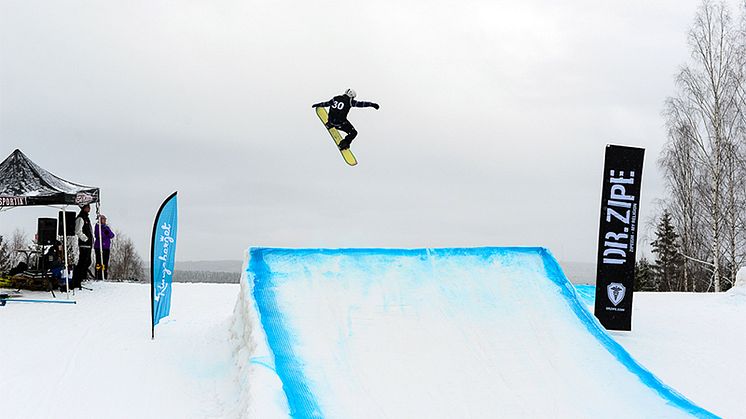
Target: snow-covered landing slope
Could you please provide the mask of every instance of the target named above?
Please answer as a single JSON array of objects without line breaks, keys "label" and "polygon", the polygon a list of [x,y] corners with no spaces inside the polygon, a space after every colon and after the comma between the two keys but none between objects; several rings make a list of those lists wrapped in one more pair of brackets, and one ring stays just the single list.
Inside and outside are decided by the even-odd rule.
[{"label": "snow-covered landing slope", "polygon": [[289,249],[251,248],[241,290],[236,331],[254,351],[246,362],[250,413],[264,417],[277,416],[341,418],[566,417],[662,417],[713,416],[666,386],[634,361],[624,349],[612,340],[582,304],[554,258],[542,248],[396,249]]},{"label": "snow-covered landing slope", "polygon": [[[111,419],[156,418],[200,419],[209,418],[234,418],[239,415],[234,400],[239,397],[235,382],[237,372],[232,364],[228,328],[239,287],[235,284],[173,284],[172,313],[157,326],[155,340],[151,340],[150,284],[108,282],[85,282],[87,288],[72,295],[77,304],[9,303],[0,309],[0,419],[65,419],[102,418]],[[23,291],[25,299],[51,299],[51,294],[43,292]],[[65,295],[57,293],[58,301],[67,301]]]}]

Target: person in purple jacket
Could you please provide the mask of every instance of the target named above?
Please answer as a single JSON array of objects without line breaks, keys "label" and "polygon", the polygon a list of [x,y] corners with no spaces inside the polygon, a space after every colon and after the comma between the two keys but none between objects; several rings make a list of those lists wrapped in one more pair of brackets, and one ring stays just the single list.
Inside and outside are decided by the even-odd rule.
[{"label": "person in purple jacket", "polygon": [[99,223],[95,224],[94,237],[94,247],[96,258],[96,279],[100,280],[108,278],[109,260],[111,244],[111,239],[116,236],[107,224],[107,218],[102,214],[99,218]]}]

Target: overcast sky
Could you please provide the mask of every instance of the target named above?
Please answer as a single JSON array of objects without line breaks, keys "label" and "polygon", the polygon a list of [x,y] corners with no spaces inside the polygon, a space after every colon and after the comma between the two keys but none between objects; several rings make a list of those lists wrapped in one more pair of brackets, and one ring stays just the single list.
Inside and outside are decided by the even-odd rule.
[{"label": "overcast sky", "polygon": [[[674,94],[674,75],[689,56],[686,40],[699,0],[437,1],[430,0],[324,1],[140,1],[0,0],[0,161],[18,147],[36,163],[64,179],[101,188],[102,210],[112,226],[134,239],[143,257],[148,257],[153,218],[162,200],[175,190],[179,192],[178,260],[240,259],[248,246],[329,247],[392,247],[512,245],[543,245],[564,261],[595,262],[604,146],[609,143],[646,147],[641,213],[643,223],[656,214],[655,200],[665,197],[664,180],[655,164],[666,136],[661,110],[666,97]],[[381,109],[353,109],[348,117],[360,132],[352,147],[360,164],[347,167],[309,105],[342,93],[348,86],[358,91],[358,99],[379,102]],[[55,216],[54,209],[14,209],[0,214],[0,233],[10,234],[17,226],[33,236],[37,216]]]}]

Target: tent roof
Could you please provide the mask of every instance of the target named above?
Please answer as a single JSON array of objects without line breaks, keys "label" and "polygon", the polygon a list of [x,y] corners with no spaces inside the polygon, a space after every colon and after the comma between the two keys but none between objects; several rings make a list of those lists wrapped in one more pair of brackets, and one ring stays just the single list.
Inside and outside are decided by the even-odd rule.
[{"label": "tent roof", "polygon": [[82,204],[98,202],[99,198],[99,188],[74,183],[63,179],[49,172],[36,164],[20,151],[17,149],[0,164],[0,208],[21,206],[48,205]]}]

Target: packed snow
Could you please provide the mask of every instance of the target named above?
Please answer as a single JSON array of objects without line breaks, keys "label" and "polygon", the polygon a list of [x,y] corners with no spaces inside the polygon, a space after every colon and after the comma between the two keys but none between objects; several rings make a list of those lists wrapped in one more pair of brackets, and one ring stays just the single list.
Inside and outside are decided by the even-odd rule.
[{"label": "packed snow", "polygon": [[[632,381],[620,378],[619,366],[607,359],[591,339],[566,325],[573,320],[544,288],[522,289],[509,280],[496,289],[488,282],[474,279],[487,272],[484,268],[464,270],[464,277],[456,277],[457,266],[439,265],[438,278],[447,287],[431,286],[367,264],[355,268],[357,280],[334,281],[335,272],[350,272],[350,261],[339,260],[325,267],[287,264],[281,268],[301,275],[301,282],[289,279],[274,290],[286,328],[293,333],[295,355],[309,362],[302,371],[306,384],[324,417],[342,417],[359,403],[353,417],[454,417],[506,417],[548,413],[556,417],[575,412],[574,417],[630,416],[633,408],[647,407],[641,417],[678,417],[682,411],[660,403]],[[254,292],[245,276],[242,284],[174,284],[171,313],[156,329],[155,341],[150,338],[150,286],[143,284],[89,282],[90,290],[76,291],[74,304],[10,303],[0,309],[0,371],[0,407],[7,418],[164,417],[289,418],[291,406],[267,335],[266,318],[261,318]],[[702,408],[725,418],[746,418],[746,402],[741,394],[746,385],[746,330],[746,295],[737,289],[718,294],[636,293],[632,332],[611,334],[633,357],[665,383]],[[630,404],[606,403],[599,412],[597,397],[605,397],[603,386],[624,386],[622,398]],[[508,275],[516,266],[504,262],[492,278]],[[48,292],[24,292],[24,298],[50,299]],[[602,373],[577,361],[582,357],[588,366],[599,366],[612,382],[599,382]],[[334,336],[333,353],[325,353],[324,336]],[[425,387],[434,381],[432,405],[421,405],[429,398]],[[509,358],[491,383],[480,367],[492,373]],[[491,412],[484,398],[506,403]],[[418,300],[409,292],[424,288],[428,299]],[[533,410],[520,410],[521,399],[529,399]],[[585,388],[587,376],[602,389]],[[464,384],[464,372],[477,383]],[[338,394],[327,391],[337,385],[344,390]],[[498,296],[504,307],[489,303]],[[395,405],[376,406],[383,401],[396,401]],[[533,284],[541,278],[527,274]],[[500,314],[505,323],[490,318]],[[518,265],[524,270],[530,261]]]},{"label": "packed snow", "polygon": [[[75,304],[56,304],[9,302],[0,309],[0,417],[7,418],[178,418],[239,417],[229,409],[235,408],[236,370],[232,363],[232,346],[230,338],[230,321],[238,290],[238,285],[174,284],[172,314],[157,327],[155,340],[151,340],[150,313],[150,286],[145,284],[88,282],[84,285],[92,290],[77,291],[74,296]],[[51,294],[42,292],[23,292],[25,299],[51,299]],[[65,300],[64,294],[57,299]]]},{"label": "packed snow", "polygon": [[691,413],[706,417],[710,414],[684,398],[640,368],[622,348],[612,342],[578,300],[554,259],[545,250],[536,248],[475,248],[467,249],[252,249],[247,271],[247,281],[256,308],[274,357],[273,368],[281,379],[292,417],[366,418],[453,417],[593,417],[603,413],[619,417],[684,417]]}]

